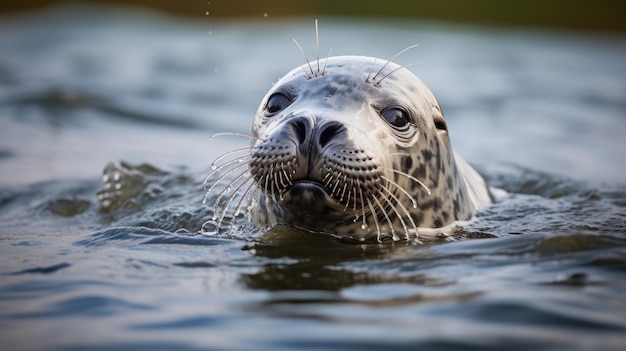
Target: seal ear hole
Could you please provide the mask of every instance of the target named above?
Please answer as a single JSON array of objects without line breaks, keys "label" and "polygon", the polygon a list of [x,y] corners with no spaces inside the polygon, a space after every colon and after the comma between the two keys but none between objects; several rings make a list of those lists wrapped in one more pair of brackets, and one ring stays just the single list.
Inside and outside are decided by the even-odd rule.
[{"label": "seal ear hole", "polygon": [[444,118],[440,116],[436,116],[434,119],[434,123],[436,128],[439,130],[443,131],[447,131],[448,129],[447,124]]},{"label": "seal ear hole", "polygon": [[265,115],[269,117],[283,110],[289,106],[293,102],[289,97],[282,93],[276,93],[271,95],[265,107]]}]

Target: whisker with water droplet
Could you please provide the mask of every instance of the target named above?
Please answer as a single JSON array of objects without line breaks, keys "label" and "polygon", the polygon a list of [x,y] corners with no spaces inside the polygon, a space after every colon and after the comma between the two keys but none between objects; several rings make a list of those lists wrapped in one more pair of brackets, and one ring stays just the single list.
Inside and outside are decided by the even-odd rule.
[{"label": "whisker with water droplet", "polygon": [[428,195],[430,196],[431,194],[431,190],[421,181],[415,177],[405,172],[390,168],[380,166],[381,169],[388,170],[392,172],[405,177],[415,182],[425,189],[426,190]]},{"label": "whisker with water droplet", "polygon": [[414,196],[411,195],[408,191],[403,188],[398,184],[390,179],[386,177],[381,175],[380,178],[388,182],[389,184],[394,186],[402,192],[404,193],[404,194],[412,203],[413,208],[417,208],[417,201]]},{"label": "whisker with water droplet", "polygon": [[[244,152],[251,151],[255,149],[254,147],[248,147],[244,148],[241,148],[229,151],[217,157],[211,164],[212,171],[213,169],[214,171],[216,167],[219,162],[227,157],[240,152]],[[249,154],[238,157],[238,158],[245,157],[251,157],[252,155],[253,154]]]},{"label": "whisker with water droplet", "polygon": [[394,240],[397,240],[397,236],[395,232],[395,229],[391,220],[385,209],[380,202],[376,196],[371,197],[376,203],[380,209],[387,222],[389,226],[390,231]]},{"label": "whisker with water droplet", "polygon": [[[415,231],[416,237],[418,232],[417,226],[413,218],[408,210],[403,204],[390,190],[385,187],[383,189],[391,196],[396,203],[401,209],[409,220]],[[403,221],[403,226],[405,230],[405,235],[407,240],[410,240],[410,237],[409,232],[407,228],[404,224],[404,222]],[[402,221],[401,216],[399,215],[397,211],[396,212],[401,220]]]},{"label": "whisker with water droplet", "polygon": [[[221,215],[217,223],[218,223],[218,228],[222,226],[221,225],[226,214],[232,202],[237,196],[241,188],[252,179],[253,179],[253,175],[250,175],[239,184],[232,194],[228,199],[225,204]],[[231,220],[231,225],[233,221],[234,222],[236,214],[233,214],[233,216]],[[235,180],[234,179],[233,183],[237,181]],[[242,173],[242,175],[244,174],[246,173]]]},{"label": "whisker with water droplet", "polygon": [[217,209],[220,203],[222,198],[224,195],[232,190],[232,186],[238,182],[245,174],[249,174],[248,170],[244,170],[239,174],[229,183],[226,186],[218,195],[216,200],[214,204],[214,213],[217,213]]},{"label": "whisker with water droplet", "polygon": [[377,229],[377,240],[380,242],[382,242],[382,234],[380,228],[380,226],[377,219],[377,213],[370,200],[367,197],[367,202],[371,212],[372,216],[374,220],[375,225]]},{"label": "whisker with water droplet", "polygon": [[[205,195],[203,199],[203,203],[206,203],[207,200],[209,195],[218,184],[220,183],[227,177],[238,169],[244,166],[247,166],[252,161],[247,161],[249,162],[244,162],[230,169],[223,174],[219,176],[219,177],[209,188],[205,193]],[[207,179],[215,172],[210,172],[212,173],[205,178],[206,183]],[[250,170],[245,170],[241,173],[245,173],[249,171]]]},{"label": "whisker with water droplet", "polygon": [[215,174],[219,172],[225,168],[231,165],[236,163],[240,163],[241,164],[235,167],[240,167],[240,166],[249,164],[253,161],[248,159],[253,156],[251,155],[243,155],[245,156],[238,157],[234,159],[230,160],[225,163],[215,167],[212,164],[212,170],[204,179],[204,183],[205,183]]}]

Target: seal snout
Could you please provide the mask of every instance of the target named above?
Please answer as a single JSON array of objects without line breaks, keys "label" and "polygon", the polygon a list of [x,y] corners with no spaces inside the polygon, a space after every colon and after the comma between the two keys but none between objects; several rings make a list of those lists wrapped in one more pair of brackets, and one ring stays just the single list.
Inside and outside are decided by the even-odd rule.
[{"label": "seal snout", "polygon": [[285,128],[291,131],[291,136],[297,145],[296,157],[298,161],[298,168],[294,171],[293,180],[309,180],[319,182],[323,181],[324,175],[322,172],[320,161],[327,148],[334,144],[343,144],[346,138],[347,130],[344,124],[338,121],[330,120],[317,119],[306,117],[295,117],[285,123],[289,124]]},{"label": "seal snout", "polygon": [[288,122],[294,132],[298,145],[300,153],[304,155],[316,155],[321,153],[323,149],[329,145],[337,138],[341,139],[341,135],[346,133],[347,129],[343,123],[333,120],[315,120],[311,118],[303,117],[295,117]]}]

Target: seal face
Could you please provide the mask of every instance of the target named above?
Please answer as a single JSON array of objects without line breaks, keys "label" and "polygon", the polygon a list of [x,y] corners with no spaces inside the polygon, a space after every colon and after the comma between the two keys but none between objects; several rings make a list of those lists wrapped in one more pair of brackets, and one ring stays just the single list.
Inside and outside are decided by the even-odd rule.
[{"label": "seal face", "polygon": [[324,232],[344,238],[362,239],[391,237],[395,240],[417,238],[418,234],[444,232],[456,221],[471,219],[476,211],[490,202],[491,196],[483,179],[468,165],[454,154],[451,148],[446,123],[436,99],[426,85],[408,70],[392,63],[381,65],[384,60],[357,56],[338,56],[327,59],[323,71],[313,71],[310,64],[294,69],[275,84],[261,102],[252,129],[251,155],[246,161],[254,189],[248,187],[244,195],[251,193],[251,216],[257,226],[289,225],[315,232]]}]

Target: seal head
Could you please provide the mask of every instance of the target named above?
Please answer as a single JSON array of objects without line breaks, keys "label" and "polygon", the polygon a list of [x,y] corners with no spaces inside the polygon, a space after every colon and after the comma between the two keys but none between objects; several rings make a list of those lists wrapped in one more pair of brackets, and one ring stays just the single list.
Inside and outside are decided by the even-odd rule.
[{"label": "seal head", "polygon": [[249,171],[257,188],[251,217],[258,226],[290,225],[314,232],[325,232],[344,238],[362,239],[391,237],[395,240],[417,238],[418,232],[434,232],[424,228],[436,228],[444,232],[456,221],[470,219],[476,211],[490,202],[490,193],[484,181],[471,167],[454,155],[450,144],[446,122],[436,99],[426,85],[408,70],[392,63],[385,64],[381,70],[380,59],[357,56],[329,57],[322,71],[314,72],[310,64],[294,69],[274,85],[261,102],[252,129],[253,139]]}]

